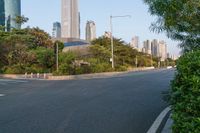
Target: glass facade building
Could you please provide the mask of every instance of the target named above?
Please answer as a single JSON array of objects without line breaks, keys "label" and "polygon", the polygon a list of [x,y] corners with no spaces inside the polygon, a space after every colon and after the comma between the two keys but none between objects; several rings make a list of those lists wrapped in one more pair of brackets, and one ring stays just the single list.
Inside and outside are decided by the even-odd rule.
[{"label": "glass facade building", "polygon": [[9,31],[13,28],[15,28],[19,29],[21,27],[19,23],[18,25],[15,20],[16,16],[21,16],[21,0],[0,0],[0,25],[5,26],[7,31]]},{"label": "glass facade building", "polygon": [[59,22],[55,22],[54,24],[53,22],[53,30],[52,37],[55,38],[61,38],[61,24]]}]

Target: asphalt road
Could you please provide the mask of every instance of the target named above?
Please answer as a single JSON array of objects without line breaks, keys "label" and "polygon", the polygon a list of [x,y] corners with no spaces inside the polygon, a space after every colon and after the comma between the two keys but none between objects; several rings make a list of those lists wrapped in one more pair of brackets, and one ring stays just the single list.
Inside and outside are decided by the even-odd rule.
[{"label": "asphalt road", "polygon": [[157,71],[131,73],[117,77],[109,78],[85,80],[63,81],[36,81],[10,80],[0,79],[0,133],[146,133],[156,118],[168,104],[162,100],[163,95],[162,92],[168,91],[170,81],[174,75],[174,70],[155,70]]}]

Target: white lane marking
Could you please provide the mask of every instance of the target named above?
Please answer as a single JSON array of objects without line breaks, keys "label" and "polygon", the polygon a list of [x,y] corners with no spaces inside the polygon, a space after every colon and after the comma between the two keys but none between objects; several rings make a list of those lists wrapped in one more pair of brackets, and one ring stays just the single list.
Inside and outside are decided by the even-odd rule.
[{"label": "white lane marking", "polygon": [[5,94],[0,94],[0,98],[1,97],[5,96]]},{"label": "white lane marking", "polygon": [[168,107],[166,109],[161,112],[161,113],[154,122],[151,127],[148,131],[147,133],[156,133],[163,120],[167,114],[168,114],[171,109],[172,108]]}]

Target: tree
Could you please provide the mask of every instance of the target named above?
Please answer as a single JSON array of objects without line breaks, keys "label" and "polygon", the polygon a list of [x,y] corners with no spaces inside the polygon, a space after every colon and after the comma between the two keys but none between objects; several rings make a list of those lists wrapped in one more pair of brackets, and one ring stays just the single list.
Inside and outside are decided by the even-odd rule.
[{"label": "tree", "polygon": [[21,16],[16,16],[16,18],[14,20],[17,24],[21,25],[28,22],[29,18],[28,18],[23,15]]},{"label": "tree", "polygon": [[43,68],[46,69],[50,70],[48,69],[50,69],[54,66],[55,62],[54,50],[52,49],[41,47],[36,48],[38,49],[33,50],[35,55],[37,64]]},{"label": "tree", "polygon": [[76,55],[74,53],[70,52],[65,53],[63,52],[64,53],[59,53],[59,72],[55,74],[62,75],[66,74],[67,75],[75,73],[74,70],[73,62],[75,61]]},{"label": "tree", "polygon": [[32,35],[32,40],[31,40],[35,46],[36,47],[41,47],[50,48],[54,48],[54,45],[49,34],[43,30],[42,30],[37,27],[37,28],[28,29],[28,33],[31,37]]},{"label": "tree", "polygon": [[91,45],[90,48],[90,52],[92,53],[92,57],[98,59],[99,59],[100,63],[101,62],[103,61],[104,62],[109,62],[111,55],[110,51],[105,48],[105,47],[98,45]]},{"label": "tree", "polygon": [[56,54],[56,48],[57,46],[55,45],[58,45],[58,51],[61,52],[63,51],[64,47],[64,43],[60,41],[59,42],[58,40],[54,42],[54,46],[55,52]]},{"label": "tree", "polygon": [[153,23],[151,27],[153,31],[160,32],[166,32],[168,36],[169,37],[175,40],[180,41],[181,41],[180,48],[181,46],[185,52],[186,50],[186,52],[191,50],[200,49],[200,27],[199,23],[200,19],[200,1],[198,0],[144,0],[149,6],[149,11],[152,15],[156,15],[157,17],[157,21]]},{"label": "tree", "polygon": [[[120,39],[114,38],[114,53],[115,63],[116,67],[121,66],[130,67],[134,67],[136,66],[135,62],[136,56],[141,57],[141,58],[143,61],[148,63],[140,63],[142,67],[143,66],[149,66],[148,60],[149,61],[148,57],[144,54],[143,53],[139,53],[137,50],[133,49],[129,46],[122,40]],[[108,62],[109,64],[109,60],[111,57],[111,42],[110,38],[102,37],[100,37],[93,41],[92,40],[92,45],[90,48],[90,50],[93,55],[93,57],[98,59],[101,60],[101,64],[103,62]]]}]

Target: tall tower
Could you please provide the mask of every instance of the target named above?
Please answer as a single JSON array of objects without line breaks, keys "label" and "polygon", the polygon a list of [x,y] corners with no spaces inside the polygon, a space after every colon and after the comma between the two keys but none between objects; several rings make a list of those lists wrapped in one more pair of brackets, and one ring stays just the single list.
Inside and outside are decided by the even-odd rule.
[{"label": "tall tower", "polygon": [[0,0],[0,25],[5,26],[7,31],[9,31],[14,28],[18,29],[22,26],[19,24],[17,24],[15,20],[17,16],[21,16],[21,0]]},{"label": "tall tower", "polygon": [[96,39],[96,26],[94,21],[87,21],[86,26],[86,41],[90,42],[91,41],[95,39]]},{"label": "tall tower", "polygon": [[1,26],[5,26],[5,4],[4,0],[0,0],[0,24]]},{"label": "tall tower", "polygon": [[144,44],[145,53],[148,54],[152,54],[151,45],[151,41],[149,40],[144,41],[144,42],[143,46]]},{"label": "tall tower", "polygon": [[159,43],[157,39],[154,39],[151,43],[151,47],[152,55],[156,57],[159,57],[159,50],[158,46],[159,48]]},{"label": "tall tower", "polygon": [[62,0],[62,6],[61,23],[61,29],[62,27],[61,35],[62,33],[61,37],[64,38],[74,38],[79,39],[80,37],[80,33],[79,33],[80,31],[79,26],[80,26],[79,22],[80,24],[80,20],[79,16],[80,17],[78,9],[78,0]]},{"label": "tall tower", "polygon": [[132,38],[130,46],[135,49],[138,49],[139,47],[139,38],[140,37],[136,36]]},{"label": "tall tower", "polygon": [[167,46],[166,42],[162,41],[160,41],[159,44],[159,57],[161,57],[161,61],[165,61],[165,60],[167,57]]},{"label": "tall tower", "polygon": [[61,38],[61,24],[58,22],[54,22],[53,24],[53,28],[52,37],[55,38]]}]

